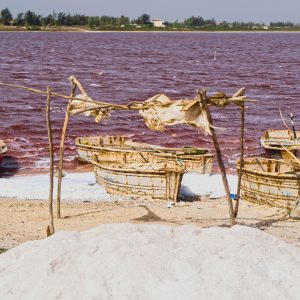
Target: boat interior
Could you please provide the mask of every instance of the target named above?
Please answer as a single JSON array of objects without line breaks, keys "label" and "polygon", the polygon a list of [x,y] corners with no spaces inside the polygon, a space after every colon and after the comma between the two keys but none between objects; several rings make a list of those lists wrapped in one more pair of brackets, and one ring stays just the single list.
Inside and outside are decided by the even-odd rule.
[{"label": "boat interior", "polygon": [[259,158],[249,158],[244,161],[244,169],[267,173],[271,173],[278,174],[278,173],[285,174],[292,174],[300,171],[300,165],[298,165],[288,161],[272,159],[263,158],[257,157]]}]

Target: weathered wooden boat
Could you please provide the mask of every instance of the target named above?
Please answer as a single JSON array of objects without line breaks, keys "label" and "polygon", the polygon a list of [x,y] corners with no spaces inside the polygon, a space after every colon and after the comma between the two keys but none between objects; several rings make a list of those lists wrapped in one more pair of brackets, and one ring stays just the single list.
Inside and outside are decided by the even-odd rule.
[{"label": "weathered wooden boat", "polygon": [[262,158],[247,158],[244,162],[241,185],[241,199],[252,202],[276,207],[290,210],[294,207],[297,200],[300,196],[300,170],[299,165],[296,165],[288,161]]},{"label": "weathered wooden boat", "polygon": [[7,150],[7,147],[5,143],[1,140],[0,141],[0,154],[4,154]]},{"label": "weathered wooden boat", "polygon": [[211,172],[214,155],[206,149],[193,147],[173,148],[165,148],[143,143],[139,143],[131,141],[126,137],[122,136],[106,136],[104,137],[80,137],[76,138],[75,143],[80,160],[87,162],[91,162],[94,154],[102,154],[99,157],[99,161],[105,162],[126,163],[135,162],[139,163],[141,162],[148,163],[153,162],[176,161],[185,165],[186,172],[195,172],[203,174],[208,174]]},{"label": "weathered wooden boat", "polygon": [[300,149],[300,131],[284,130],[271,130],[271,129],[265,131],[263,136],[261,138],[260,142],[262,147],[269,151],[269,153],[276,155],[277,154],[281,154],[281,157],[290,159],[290,154],[288,151],[292,152],[293,154],[296,150]]},{"label": "weathered wooden boat", "polygon": [[103,162],[102,159],[101,154],[94,154],[92,164],[93,164],[97,183],[103,186],[109,193],[121,195],[131,195],[144,198],[159,199],[177,201],[179,191],[184,170],[184,167],[173,162],[161,163],[156,163],[154,162],[148,163],[126,162],[128,163]]}]

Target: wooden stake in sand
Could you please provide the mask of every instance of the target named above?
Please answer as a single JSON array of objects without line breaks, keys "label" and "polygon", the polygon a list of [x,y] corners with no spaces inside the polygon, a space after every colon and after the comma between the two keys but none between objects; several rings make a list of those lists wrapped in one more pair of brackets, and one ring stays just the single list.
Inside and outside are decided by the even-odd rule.
[{"label": "wooden stake in sand", "polygon": [[218,141],[217,136],[215,132],[215,128],[213,126],[213,121],[209,110],[206,101],[206,92],[207,91],[203,90],[202,91],[198,91],[199,98],[202,105],[202,107],[206,112],[207,118],[210,125],[211,133],[216,153],[217,159],[221,173],[224,187],[226,193],[226,197],[228,205],[229,212],[230,218],[230,224],[231,226],[235,225],[235,218],[233,210],[233,206],[232,201],[230,195],[230,191],[227,179],[225,167],[222,158],[222,156]]},{"label": "wooden stake in sand", "polygon": [[237,189],[235,206],[234,210],[234,214],[235,218],[237,217],[238,213],[239,203],[240,197],[241,183],[242,175],[244,164],[244,133],[245,121],[244,123],[245,115],[245,105],[243,102],[241,105],[241,119],[240,138],[240,166],[238,172],[238,184]]},{"label": "wooden stake in sand", "polygon": [[71,86],[72,84],[70,98],[67,106],[64,123],[62,131],[61,141],[59,155],[60,153],[59,160],[58,180],[57,191],[56,207],[57,213],[57,218],[61,218],[60,204],[61,196],[61,185],[62,181],[63,165],[63,161],[64,149],[66,133],[69,120],[71,104],[72,102],[72,97],[74,97],[75,92],[76,88],[76,84],[75,83],[71,81]]},{"label": "wooden stake in sand", "polygon": [[47,126],[48,134],[49,147],[50,167],[50,172],[49,176],[50,178],[49,199],[48,203],[49,213],[49,223],[47,227],[47,236],[54,234],[54,230],[53,211],[53,143],[52,134],[51,119],[50,115],[51,101],[51,90],[48,86],[47,90],[47,94],[46,113]]}]

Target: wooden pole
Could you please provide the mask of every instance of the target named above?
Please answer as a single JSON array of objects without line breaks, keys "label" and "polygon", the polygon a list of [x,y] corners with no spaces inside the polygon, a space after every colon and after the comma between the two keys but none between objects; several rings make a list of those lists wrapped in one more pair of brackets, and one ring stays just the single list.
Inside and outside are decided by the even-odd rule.
[{"label": "wooden pole", "polygon": [[297,136],[294,123],[294,117],[292,111],[290,114],[292,126],[293,136],[294,139],[297,139]]},{"label": "wooden pole", "polygon": [[71,76],[70,75],[69,80],[71,83],[72,84],[76,85],[76,86],[79,90],[82,95],[87,96],[87,94],[81,83],[80,83],[78,79],[73,76]]},{"label": "wooden pole", "polygon": [[240,139],[240,165],[238,175],[238,184],[237,189],[235,206],[234,210],[234,214],[235,218],[237,217],[238,213],[239,204],[240,196],[241,183],[242,175],[244,164],[244,132],[245,124],[244,120],[245,116],[245,107],[244,103],[242,104],[241,105],[241,120]]},{"label": "wooden pole", "polygon": [[61,218],[61,209],[60,211],[61,205],[60,206],[61,198],[61,185],[62,181],[63,165],[63,161],[64,149],[66,133],[70,114],[70,110],[72,99],[74,96],[76,88],[76,83],[75,85],[72,81],[72,85],[70,98],[67,106],[64,123],[62,131],[62,135],[61,139],[60,148],[59,155],[60,153],[59,161],[58,178],[57,193],[56,206],[57,214],[57,218]]},{"label": "wooden pole", "polygon": [[211,126],[211,132],[212,138],[214,145],[218,162],[220,169],[222,177],[224,188],[226,193],[226,197],[228,204],[229,213],[230,219],[230,224],[231,226],[235,225],[235,218],[233,210],[233,206],[232,201],[230,197],[230,191],[227,179],[225,167],[222,158],[222,156],[217,137],[215,130],[213,126],[213,121],[210,112],[206,103],[206,91],[200,91],[198,92],[200,99],[200,101],[204,110],[206,111],[208,121]]},{"label": "wooden pole", "polygon": [[284,119],[280,108],[279,109],[280,117],[284,125],[287,129],[290,134],[291,130],[286,123]]},{"label": "wooden pole", "polygon": [[46,111],[47,128],[48,132],[49,149],[50,165],[50,173],[49,175],[50,179],[49,198],[48,202],[49,216],[49,224],[47,227],[47,236],[54,234],[54,230],[53,211],[53,144],[52,131],[50,114],[51,100],[51,90],[48,86],[47,90],[48,94],[47,96]]}]

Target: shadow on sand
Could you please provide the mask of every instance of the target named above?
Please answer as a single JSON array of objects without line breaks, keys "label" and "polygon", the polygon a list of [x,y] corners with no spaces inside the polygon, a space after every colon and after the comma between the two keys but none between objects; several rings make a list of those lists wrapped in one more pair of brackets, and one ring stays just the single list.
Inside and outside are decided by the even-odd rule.
[{"label": "shadow on sand", "polygon": [[135,218],[134,221],[147,222],[163,222],[167,221],[161,218],[150,210],[147,206],[143,206],[147,212],[147,214],[146,214],[141,217]]}]

